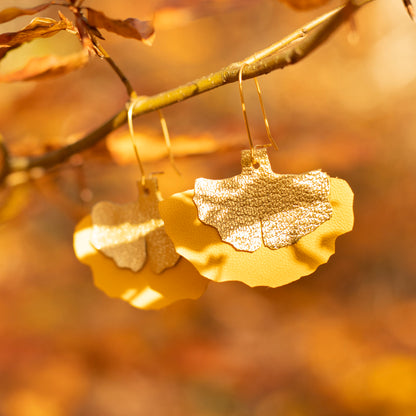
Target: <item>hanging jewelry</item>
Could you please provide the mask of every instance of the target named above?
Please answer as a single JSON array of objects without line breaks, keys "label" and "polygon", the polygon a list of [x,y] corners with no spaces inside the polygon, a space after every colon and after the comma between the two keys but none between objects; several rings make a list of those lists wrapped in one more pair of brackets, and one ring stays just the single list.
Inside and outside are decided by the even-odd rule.
[{"label": "hanging jewelry", "polygon": [[[200,178],[196,180],[194,189],[174,195],[160,203],[160,212],[165,224],[166,231],[174,243],[177,252],[189,260],[203,276],[218,282],[234,280],[242,281],[250,286],[268,286],[275,287],[289,283],[315,271],[318,266],[326,262],[335,250],[335,241],[338,236],[351,230],[353,225],[353,194],[348,184],[341,179],[331,178],[325,173],[317,170],[298,175],[283,175],[274,173],[271,168],[266,147],[254,147],[249,129],[242,90],[242,77],[243,65],[239,75],[240,95],[244,119],[251,149],[241,152],[242,173],[231,178],[216,180]],[[259,95],[269,141],[275,145],[271,135],[258,86]]]},{"label": "hanging jewelry", "polygon": [[[133,141],[132,104],[128,110],[129,128],[141,176],[138,186],[138,201],[125,204],[117,204],[110,202],[100,202],[93,207],[91,215],[83,218],[77,226],[74,235],[74,250],[79,260],[91,267],[96,286],[112,297],[119,297],[136,307],[144,309],[159,309],[181,299],[194,299],[200,297],[206,288],[207,282],[190,263],[178,255],[172,242],[165,232],[163,221],[160,216],[158,205],[162,198],[158,188],[157,178],[153,175],[146,175],[136,147]],[[168,138],[166,126],[162,123],[165,139]]]}]

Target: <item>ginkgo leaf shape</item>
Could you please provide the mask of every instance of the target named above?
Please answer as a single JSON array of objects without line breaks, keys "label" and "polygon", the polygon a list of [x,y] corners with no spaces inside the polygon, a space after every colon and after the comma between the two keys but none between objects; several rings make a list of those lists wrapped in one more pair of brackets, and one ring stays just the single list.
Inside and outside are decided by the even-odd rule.
[{"label": "ginkgo leaf shape", "polygon": [[272,249],[278,249],[295,243],[302,237],[310,233],[330,218],[332,214],[332,209],[329,200],[329,179],[328,175],[318,170],[298,175],[289,174],[281,175],[273,172],[265,148],[254,149],[255,164],[253,163],[250,149],[242,151],[242,173],[230,178],[218,180],[211,180],[202,178],[196,179],[194,201],[198,211],[198,216],[201,221],[216,228],[221,236],[222,240],[231,244],[237,249],[252,252],[258,249],[263,245]]},{"label": "ginkgo leaf shape", "polygon": [[353,207],[353,192],[346,181],[336,178],[330,178],[329,200],[333,211],[331,218],[319,226],[312,232],[302,237],[294,244],[275,250],[262,246],[254,252],[242,251],[223,241],[215,228],[205,224],[199,220],[196,207],[193,201],[194,191],[190,190],[174,195],[159,203],[160,213],[164,221],[166,232],[175,244],[177,252],[191,262],[203,276],[216,282],[235,281],[240,281],[252,287],[257,286],[278,287],[292,282],[315,271],[318,266],[327,262],[329,258],[335,251],[335,241],[337,237],[351,230],[354,222]]},{"label": "ginkgo leaf shape", "polygon": [[160,273],[167,268],[174,266],[179,258],[172,242],[165,232],[159,212],[158,203],[162,198],[158,189],[156,177],[145,178],[144,184],[139,183],[138,201],[121,205],[105,201],[97,203],[93,208],[91,215],[93,226],[91,236],[91,243],[95,248],[114,260],[118,266],[128,268],[136,272],[140,270],[148,259],[151,270],[156,273]]},{"label": "ginkgo leaf shape", "polygon": [[86,216],[77,224],[74,234],[74,251],[79,260],[90,267],[92,271],[95,285],[109,296],[122,299],[138,309],[160,309],[180,300],[187,299],[198,299],[205,291],[209,280],[201,276],[192,264],[185,259],[181,257],[175,266],[167,269],[159,274],[154,273],[147,262],[139,272],[134,272],[130,269],[118,267],[113,260],[100,252],[91,243],[91,237],[93,226],[90,216]]}]

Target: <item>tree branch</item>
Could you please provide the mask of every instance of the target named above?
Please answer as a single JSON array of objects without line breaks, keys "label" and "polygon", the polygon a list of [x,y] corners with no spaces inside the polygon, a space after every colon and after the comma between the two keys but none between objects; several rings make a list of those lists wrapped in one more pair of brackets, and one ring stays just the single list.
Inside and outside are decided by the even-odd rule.
[{"label": "tree branch", "polygon": [[[373,0],[363,0],[359,1],[352,1],[330,13],[315,20],[276,44],[256,53],[240,62],[233,63],[213,73],[176,88],[148,97],[144,97],[135,106],[133,115],[137,117],[141,115],[155,111],[225,85],[238,81],[238,74],[241,66],[245,64],[242,78],[247,79],[262,75],[298,62],[307,56],[329,38],[343,22],[347,20],[357,9]],[[1,182],[7,175],[14,172],[27,171],[37,167],[46,168],[51,167],[63,162],[73,155],[93,146],[113,131],[127,122],[127,110],[124,108],[101,126],[78,141],[54,151],[35,157],[9,157],[6,170],[0,178]]]}]

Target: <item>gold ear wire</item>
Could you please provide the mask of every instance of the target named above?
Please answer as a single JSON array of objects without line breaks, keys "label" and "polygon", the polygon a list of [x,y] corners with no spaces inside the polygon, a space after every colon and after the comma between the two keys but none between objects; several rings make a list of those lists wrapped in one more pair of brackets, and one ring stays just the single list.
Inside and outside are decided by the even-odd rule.
[{"label": "gold ear wire", "polygon": [[[249,64],[245,61],[241,66],[238,74],[240,97],[242,110],[250,147],[252,164],[255,165],[254,154],[254,146],[252,138],[250,131],[244,98],[243,89],[243,83],[242,76],[244,68]],[[256,86],[263,117],[268,138],[271,144],[278,151],[278,147],[276,143],[271,134],[269,123],[266,115],[263,101],[259,83],[256,77],[254,79]]]},{"label": "gold ear wire", "polygon": [[131,140],[135,154],[136,159],[138,163],[141,175],[141,183],[143,187],[145,184],[145,173],[144,168],[139,155],[137,146],[136,145],[134,139],[133,115],[133,112],[135,105],[136,107],[137,101],[141,98],[137,98],[139,99],[132,100],[129,104],[127,115],[129,131]]},{"label": "gold ear wire", "polygon": [[[135,154],[136,159],[139,166],[140,171],[141,175],[141,182],[144,187],[145,184],[145,178],[146,176],[144,168],[140,158],[137,146],[134,141],[133,113],[134,109],[138,102],[143,98],[138,97],[132,100],[131,100],[128,107],[127,116],[128,125],[130,136]],[[163,114],[162,110],[158,110],[160,121],[161,126],[166,145],[168,152],[170,162],[177,173],[180,175],[180,172],[176,166],[172,152],[170,138],[168,130],[166,121]]]},{"label": "gold ear wire", "polygon": [[255,162],[254,159],[254,148],[253,141],[251,135],[247,116],[245,103],[244,98],[243,89],[242,76],[243,70],[247,63],[243,63],[241,67],[240,68],[238,76],[239,84],[240,99],[241,103],[243,116],[247,133],[250,147],[252,164],[256,163]]},{"label": "gold ear wire", "polygon": [[265,109],[263,101],[259,83],[257,77],[255,77],[254,80],[256,84],[256,88],[258,93],[259,100],[262,112],[265,125],[267,134],[271,145],[277,150],[279,150],[277,144],[273,138],[271,134],[269,123],[265,112]]},{"label": "gold ear wire", "polygon": [[175,163],[173,153],[172,151],[170,138],[168,130],[166,121],[163,114],[162,110],[158,110],[160,121],[161,126],[165,141],[168,152],[170,162],[172,166],[179,176],[181,174]]}]

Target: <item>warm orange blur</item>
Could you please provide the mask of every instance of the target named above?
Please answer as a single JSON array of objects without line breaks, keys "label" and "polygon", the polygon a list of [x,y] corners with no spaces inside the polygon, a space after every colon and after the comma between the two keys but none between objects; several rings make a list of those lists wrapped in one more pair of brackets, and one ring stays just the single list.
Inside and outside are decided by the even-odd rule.
[{"label": "warm orange blur", "polygon": [[[71,246],[74,225],[98,200],[134,201],[139,171],[123,138],[127,130],[116,131],[105,141],[71,162],[15,193],[9,221],[0,227],[0,414],[7,416],[73,416],[84,415],[117,416],[352,416],[412,416],[416,414],[416,269],[415,253],[416,171],[416,29],[399,0],[376,1],[359,12],[355,21],[358,33],[345,26],[321,48],[300,63],[260,78],[267,114],[280,150],[270,152],[275,172],[298,173],[320,168],[349,182],[355,193],[355,230],[339,238],[335,255],[312,275],[278,289],[252,288],[236,283],[211,284],[201,300],[184,301],[157,312],[139,311],[123,301],[111,299],[93,286],[90,269],[76,260]],[[104,32],[106,49],[127,75],[140,95],[151,95],[205,75],[273,43],[337,4],[305,12],[297,12],[274,0],[243,0],[122,2],[92,0],[85,3],[116,18],[151,18],[157,3],[161,11],[155,15],[156,37],[151,47]],[[36,154],[72,141],[104,122],[124,105],[127,94],[109,66],[95,58],[86,68],[59,78],[40,82],[0,84],[0,130],[13,154]],[[166,171],[159,179],[164,196],[191,188],[196,177],[223,178],[240,173],[240,149],[248,145],[239,100],[237,84],[210,92],[164,110],[181,177],[177,176],[167,159],[157,113],[135,120],[137,143],[148,171]],[[28,55],[75,53],[79,45],[67,33],[11,51],[1,64],[0,73],[23,66]],[[251,127],[256,144],[267,140],[253,82],[246,82],[245,94]],[[30,15],[0,26],[1,31],[17,30],[31,20]],[[1,191],[0,202],[9,201],[11,191]],[[1,9],[18,1],[2,0]],[[37,4],[33,1],[20,1],[26,8]]]}]

